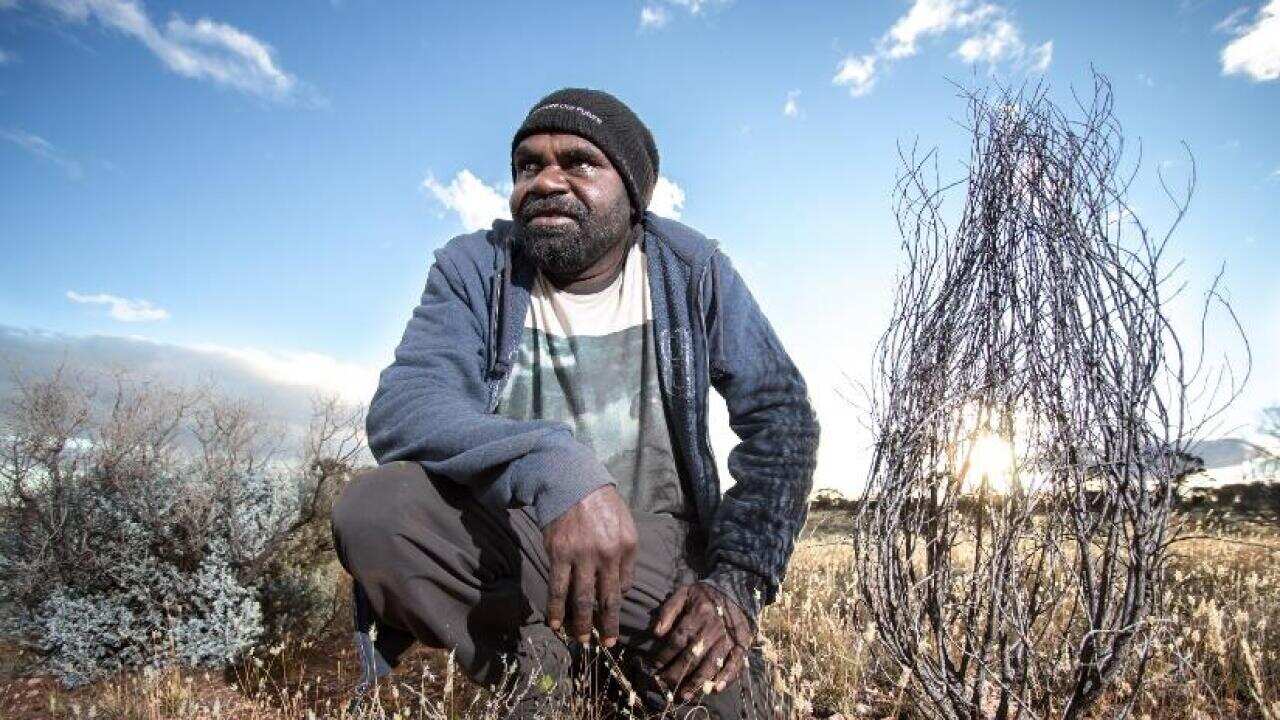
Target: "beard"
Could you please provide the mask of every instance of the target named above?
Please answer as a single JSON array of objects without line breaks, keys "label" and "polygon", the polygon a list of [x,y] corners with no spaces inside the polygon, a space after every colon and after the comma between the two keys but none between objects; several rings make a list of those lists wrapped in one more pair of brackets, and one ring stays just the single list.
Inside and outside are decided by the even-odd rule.
[{"label": "beard", "polygon": [[[572,277],[584,271],[600,258],[615,244],[630,234],[630,204],[627,200],[607,209],[594,213],[570,195],[535,199],[526,203],[514,221],[516,237],[523,247],[524,253],[546,273],[558,277]],[[551,210],[573,217],[575,222],[552,226],[538,226],[528,224],[535,213]]]}]

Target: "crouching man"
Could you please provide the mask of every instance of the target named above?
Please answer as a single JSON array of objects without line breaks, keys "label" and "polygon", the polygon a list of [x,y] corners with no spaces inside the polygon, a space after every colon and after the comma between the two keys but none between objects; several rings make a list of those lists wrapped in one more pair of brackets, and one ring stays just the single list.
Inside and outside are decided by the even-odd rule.
[{"label": "crouching man", "polygon": [[[753,640],[762,606],[773,601],[806,512],[820,432],[804,381],[742,280],[714,240],[646,211],[658,176],[659,156],[652,134],[626,105],[605,92],[569,88],[552,93],[534,105],[512,139],[512,221],[453,239],[436,252],[423,295],[368,408],[367,439],[379,466],[356,477],[334,507],[332,522],[339,559],[355,581],[357,633],[368,685],[391,670],[412,641],[454,650],[459,665],[478,683],[536,677],[530,697],[574,692],[570,675],[593,643],[629,681],[641,713],[664,707],[703,707],[711,717],[779,717],[789,712],[787,700],[771,688],[765,662]],[[728,456],[734,486],[722,495],[706,426],[709,387],[723,395],[738,442]]]}]

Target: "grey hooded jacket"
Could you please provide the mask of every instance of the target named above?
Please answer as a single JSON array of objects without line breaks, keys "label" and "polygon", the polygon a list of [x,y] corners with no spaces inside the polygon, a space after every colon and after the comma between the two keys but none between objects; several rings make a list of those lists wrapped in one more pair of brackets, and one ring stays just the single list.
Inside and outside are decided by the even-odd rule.
[{"label": "grey hooded jacket", "polygon": [[[804,381],[738,273],[713,241],[681,223],[645,212],[643,224],[659,379],[675,452],[694,502],[708,554],[706,581],[728,593],[755,623],[762,605],[773,601],[804,518],[816,460],[819,426]],[[536,268],[514,244],[511,222],[496,220],[491,229],[458,236],[436,251],[419,306],[414,310],[390,366],[384,369],[367,413],[368,443],[378,463],[415,460],[427,471],[470,486],[481,502],[497,507],[527,506],[543,528],[591,491],[614,481],[589,447],[575,440],[567,423],[547,420],[516,421],[494,412],[519,346]],[[740,441],[728,455],[728,468],[736,483],[722,495],[707,430],[707,393],[713,385],[726,401],[732,427]]]}]

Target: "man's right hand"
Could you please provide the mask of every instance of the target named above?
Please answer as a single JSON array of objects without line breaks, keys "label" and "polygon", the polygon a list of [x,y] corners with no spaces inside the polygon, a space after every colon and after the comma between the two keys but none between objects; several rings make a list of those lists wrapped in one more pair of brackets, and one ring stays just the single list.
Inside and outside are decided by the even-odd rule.
[{"label": "man's right hand", "polygon": [[569,611],[568,631],[581,642],[589,641],[594,617],[603,644],[610,647],[616,642],[619,631],[619,615],[622,595],[630,588],[637,542],[637,533],[631,512],[613,485],[605,485],[590,493],[544,529],[544,542],[551,563],[547,614],[548,626],[557,631],[566,621],[566,605]]}]

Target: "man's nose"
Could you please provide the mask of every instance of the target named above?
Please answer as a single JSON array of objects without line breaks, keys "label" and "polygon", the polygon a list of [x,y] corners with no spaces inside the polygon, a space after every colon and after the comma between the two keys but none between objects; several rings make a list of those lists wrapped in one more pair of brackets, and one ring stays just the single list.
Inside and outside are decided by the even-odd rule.
[{"label": "man's nose", "polygon": [[529,193],[538,196],[554,195],[568,192],[569,186],[566,175],[561,167],[555,163],[543,167],[533,180],[529,188]]}]

